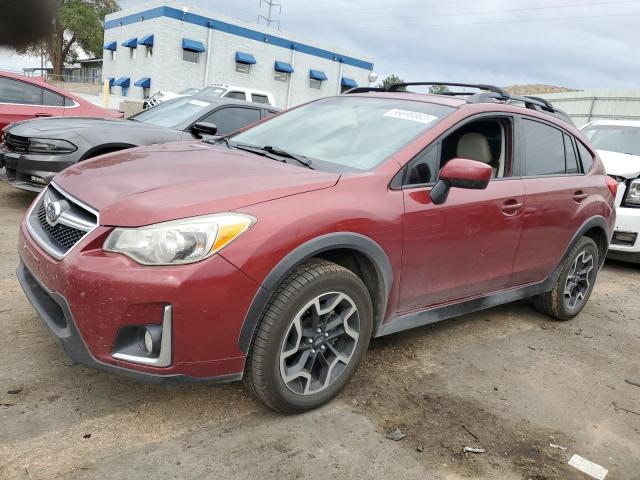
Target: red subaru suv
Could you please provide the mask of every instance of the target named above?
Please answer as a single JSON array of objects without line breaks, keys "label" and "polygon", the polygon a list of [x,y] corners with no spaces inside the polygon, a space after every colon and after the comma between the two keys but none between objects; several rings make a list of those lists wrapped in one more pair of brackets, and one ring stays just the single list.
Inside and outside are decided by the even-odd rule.
[{"label": "red subaru suv", "polygon": [[568,119],[540,98],[514,97],[496,87],[480,85],[476,94],[426,95],[404,91],[411,83],[381,89],[367,88],[303,105],[220,140],[182,142],[128,150],[78,164],[60,173],[32,204],[21,226],[19,279],[28,298],[72,359],[97,368],[149,380],[185,379],[219,381],[244,380],[257,397],[279,412],[298,412],[317,407],[334,397],[353,375],[371,339],[523,298],[532,298],[534,307],[560,321],[579,314],[588,300],[608,248],[614,225],[615,181],[607,177],[596,152]]}]

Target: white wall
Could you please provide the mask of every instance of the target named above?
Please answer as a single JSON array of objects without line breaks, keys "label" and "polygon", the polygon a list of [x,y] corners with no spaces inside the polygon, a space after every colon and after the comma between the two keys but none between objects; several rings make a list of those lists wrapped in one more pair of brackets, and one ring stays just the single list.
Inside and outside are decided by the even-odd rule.
[{"label": "white wall", "polygon": [[[187,88],[205,86],[205,66],[209,55],[209,69],[208,84],[219,83],[248,87],[271,92],[275,95],[277,106],[286,107],[289,84],[274,80],[274,64],[276,60],[292,63],[292,49],[282,47],[166,17],[138,21],[132,24],[105,29],[105,44],[116,41],[118,45],[115,62],[110,60],[110,52],[105,50],[103,69],[103,78],[131,77],[129,97],[142,98],[142,89],[133,84],[142,77],[151,77],[151,93],[162,90],[178,92]],[[294,72],[290,77],[291,87],[291,106],[322,97],[340,93],[340,62],[295,51]],[[295,43],[302,43],[334,52],[338,55],[361,59],[372,63],[372,59],[318,44],[304,39],[293,39],[279,31],[235,20],[202,10],[190,8],[190,12],[288,39]],[[149,34],[154,34],[153,58],[145,58],[145,46],[138,46],[135,61],[130,58],[128,49],[120,44],[133,36],[139,39]],[[207,47],[207,52],[200,54],[199,64],[183,61],[182,38],[200,41]],[[107,20],[113,20],[165,4],[175,8],[181,8],[180,4],[170,1],[157,1],[107,16]],[[235,71],[235,51],[253,54],[257,62],[246,75]],[[344,64],[342,76],[352,78],[361,86],[368,86],[369,70]],[[323,70],[328,77],[319,90],[309,88],[309,69]],[[207,44],[210,31],[212,35],[211,49]],[[120,95],[120,87],[114,87],[113,93]]]}]

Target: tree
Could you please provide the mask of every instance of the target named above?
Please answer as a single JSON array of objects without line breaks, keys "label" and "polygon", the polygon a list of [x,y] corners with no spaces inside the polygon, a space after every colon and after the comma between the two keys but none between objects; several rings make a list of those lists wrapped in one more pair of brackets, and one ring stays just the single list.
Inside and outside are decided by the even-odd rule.
[{"label": "tree", "polygon": [[18,51],[22,53],[28,53],[34,55],[40,55],[43,51],[51,63],[54,75],[62,75],[64,64],[73,62],[77,59],[79,47],[87,53],[98,57],[102,56],[103,42],[103,21],[105,16],[120,9],[117,0],[41,0],[45,1],[53,1],[58,5],[53,21],[53,30],[43,41],[30,45],[26,48]]},{"label": "tree", "polygon": [[446,93],[450,91],[448,87],[445,85],[434,85],[429,88],[429,93],[432,94],[441,94]]},{"label": "tree", "polygon": [[[397,76],[393,74],[388,76],[377,86],[380,88],[385,88],[389,86],[390,85],[397,83],[402,83],[405,81],[404,80]],[[404,87],[399,89],[399,91],[404,91],[405,89]]]}]

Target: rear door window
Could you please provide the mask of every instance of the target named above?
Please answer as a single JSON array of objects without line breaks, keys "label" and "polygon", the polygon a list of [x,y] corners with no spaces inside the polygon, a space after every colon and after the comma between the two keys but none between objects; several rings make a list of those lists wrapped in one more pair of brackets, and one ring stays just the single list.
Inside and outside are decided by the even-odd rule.
[{"label": "rear door window", "polygon": [[269,100],[267,96],[265,95],[256,94],[252,94],[251,97],[253,102],[263,104],[269,104]]},{"label": "rear door window", "polygon": [[0,103],[31,105],[42,105],[43,88],[24,82],[2,77],[0,77]]},{"label": "rear door window", "polygon": [[566,169],[564,137],[563,132],[558,129],[537,121],[523,119],[522,124],[524,145],[525,169],[525,176],[565,175]]},{"label": "rear door window", "polygon": [[218,128],[217,135],[225,135],[252,123],[257,122],[260,118],[261,113],[260,109],[254,108],[232,107],[226,107],[213,112],[199,121],[215,124]]},{"label": "rear door window", "polygon": [[43,97],[42,104],[48,106],[59,107],[63,107],[65,104],[65,97],[61,95],[46,89],[43,89]]}]

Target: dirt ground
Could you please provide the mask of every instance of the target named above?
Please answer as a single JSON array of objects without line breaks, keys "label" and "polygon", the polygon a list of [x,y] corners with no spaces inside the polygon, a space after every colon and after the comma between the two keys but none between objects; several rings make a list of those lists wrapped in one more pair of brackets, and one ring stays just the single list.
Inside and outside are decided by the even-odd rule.
[{"label": "dirt ground", "polygon": [[[363,365],[345,391],[326,407],[307,414],[287,417],[272,413],[247,394],[240,384],[217,386],[193,385],[149,386],[72,364],[29,306],[15,278],[17,225],[33,196],[0,184],[0,341],[0,479],[183,479],[238,479],[367,478],[419,479],[588,479],[566,463],[575,452],[611,470],[607,479],[640,479],[640,385],[640,350],[640,267],[607,261],[588,306],[578,318],[566,323],[553,322],[532,310],[527,302],[519,302],[374,341]],[[386,433],[397,428],[408,435],[398,442],[386,438]],[[486,453],[463,455],[464,446],[486,448]]]}]

